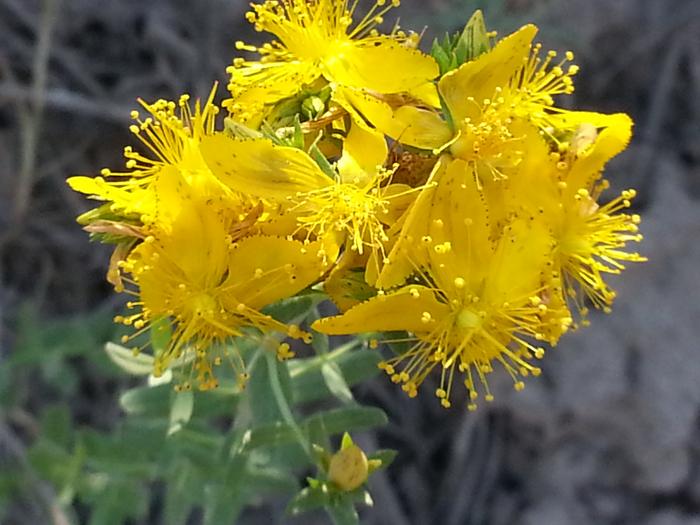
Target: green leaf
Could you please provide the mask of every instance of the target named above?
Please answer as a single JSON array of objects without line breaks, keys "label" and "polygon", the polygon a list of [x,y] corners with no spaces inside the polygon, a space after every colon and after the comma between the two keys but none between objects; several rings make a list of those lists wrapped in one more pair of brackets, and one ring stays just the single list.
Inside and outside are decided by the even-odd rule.
[{"label": "green leaf", "polygon": [[109,477],[127,477],[141,479],[150,479],[157,470],[157,466],[147,452],[139,444],[116,433],[111,435],[104,435],[89,429],[83,429],[80,435],[85,448],[87,465],[91,470],[110,475]]},{"label": "green leaf", "polygon": [[164,412],[158,415],[145,415],[141,416],[129,415],[120,427],[114,431],[114,433],[119,442],[131,444],[138,443],[138,453],[149,458],[161,457],[168,443],[165,439],[169,423],[168,416],[169,406]]},{"label": "green leaf", "polygon": [[[325,475],[329,468],[332,455],[327,448],[318,444],[318,441],[314,440],[311,434],[312,450],[317,464]],[[309,477],[307,480],[311,487],[318,485],[319,481]],[[330,440],[325,440],[328,447],[330,447]]]},{"label": "green leaf", "polygon": [[258,498],[262,495],[267,494],[290,494],[294,492],[298,489],[298,483],[296,477],[291,474],[275,468],[263,468],[257,465],[249,465],[246,469],[242,484],[246,493],[250,495],[252,499]]},{"label": "green leaf", "polygon": [[244,439],[245,446],[244,451],[250,451],[260,447],[295,443],[297,438],[293,428],[289,425],[278,421],[270,424],[258,426],[248,431]]},{"label": "green leaf", "polygon": [[301,110],[301,104],[306,95],[304,93],[288,98],[276,104],[269,115],[266,120],[267,127],[274,132],[275,129],[286,126],[291,122],[298,117]]},{"label": "green leaf", "polygon": [[105,350],[111,361],[124,371],[132,375],[148,375],[153,371],[154,365],[154,358],[147,354],[139,354],[135,355],[131,350],[111,342],[105,344]]},{"label": "green leaf", "polygon": [[69,448],[73,440],[73,429],[71,419],[71,415],[66,405],[53,405],[48,407],[43,411],[41,419],[41,433],[43,437],[50,440],[63,448]]},{"label": "green leaf", "polygon": [[317,419],[310,421],[305,430],[309,441],[311,444],[312,451],[317,461],[316,462],[323,470],[327,470],[330,460],[331,455],[328,451],[331,447],[330,437],[321,418],[317,418]]},{"label": "green leaf", "polygon": [[172,397],[172,402],[170,412],[170,421],[168,431],[168,436],[172,435],[178,432],[189,422],[193,412],[194,406],[194,393],[190,390],[182,392],[173,392]]},{"label": "green leaf", "polygon": [[178,432],[168,438],[165,443],[170,446],[173,453],[180,454],[190,459],[194,465],[209,471],[209,476],[212,477],[215,470],[225,469],[228,467],[225,463],[221,461],[219,454],[225,441],[224,437],[214,433],[209,425],[198,425],[193,421]]},{"label": "green leaf", "polygon": [[341,442],[341,447],[339,449],[344,450],[354,445],[351,435],[347,432],[346,431],[343,435]]},{"label": "green leaf", "polygon": [[330,495],[326,485],[321,485],[315,488],[307,487],[300,491],[289,503],[286,510],[287,514],[294,516],[321,508],[331,504]]},{"label": "green leaf", "polygon": [[86,450],[82,442],[78,441],[74,447],[71,459],[63,464],[66,469],[66,476],[65,481],[58,495],[59,503],[65,506],[70,505],[73,501],[81,481],[82,473],[86,460]]},{"label": "green leaf", "polygon": [[[270,374],[276,374],[281,384],[285,399],[291,400],[291,388],[288,370],[285,363],[279,363],[275,357],[273,364],[267,359],[259,359],[252,370],[250,379],[246,388],[246,397],[251,409],[251,417],[255,426],[268,424],[283,420],[282,414],[275,398],[270,389]],[[261,349],[261,352],[269,352],[269,349]]]},{"label": "green leaf", "polygon": [[171,385],[160,385],[153,387],[139,387],[127,391],[121,396],[119,401],[122,408],[127,414],[134,415],[166,416],[170,408],[170,397],[172,390]]},{"label": "green leaf", "polygon": [[[314,160],[324,173],[330,178],[335,180],[336,176],[336,172],[332,164],[328,160],[315,143],[309,148],[309,154]],[[319,134],[319,139],[321,136]]]},{"label": "green leaf", "polygon": [[491,42],[481,10],[476,10],[466,25],[461,34],[452,36],[446,34],[441,43],[436,39],[433,44],[431,54],[438,64],[442,76],[451,71],[489,51],[491,47]]},{"label": "green leaf", "polygon": [[322,424],[329,435],[339,434],[345,432],[364,430],[384,425],[389,421],[383,410],[375,407],[365,407],[357,406],[329,410],[315,414],[306,419],[304,423],[306,427],[313,424]]},{"label": "green leaf", "polygon": [[172,330],[170,322],[167,318],[161,318],[151,323],[150,334],[150,341],[155,354],[161,353],[167,349],[172,337]]},{"label": "green leaf", "polygon": [[469,61],[473,60],[490,49],[490,42],[482,11],[477,9],[468,22],[456,45],[455,52],[458,62],[460,65]]},{"label": "green leaf", "polygon": [[61,485],[64,481],[66,469],[64,468],[66,463],[70,461],[70,452],[47,439],[40,438],[28,449],[28,458],[33,468],[45,478],[57,485]]},{"label": "green leaf", "polygon": [[230,117],[224,118],[224,133],[230,137],[246,139],[257,139],[263,137],[262,133],[259,132],[239,123]]},{"label": "green leaf", "polygon": [[[406,331],[394,331],[390,332],[384,332],[381,337],[393,342],[386,343],[390,350],[396,355],[402,355],[409,351],[413,346],[414,344]],[[381,342],[381,338],[378,340]]]},{"label": "green leaf", "polygon": [[325,362],[320,369],[325,383],[331,393],[340,401],[345,404],[352,403],[354,399],[353,395],[347,383],[346,382],[340,367],[336,362]]},{"label": "green leaf", "polygon": [[[329,337],[328,335],[320,333],[313,333],[312,346],[316,353],[321,356],[329,354],[330,350]],[[313,321],[317,320],[320,317],[317,310],[313,312]],[[311,322],[311,319],[308,321]]]},{"label": "green leaf", "polygon": [[321,89],[318,93],[317,95],[323,102],[327,104],[331,99],[333,92],[333,88],[329,85],[327,85]]},{"label": "green leaf", "polygon": [[168,473],[164,503],[164,518],[163,522],[169,525],[185,525],[194,506],[198,504],[202,498],[202,488],[190,461],[182,458],[175,458],[175,463],[172,468]]},{"label": "green leaf", "polygon": [[294,403],[304,403],[329,397],[333,395],[321,370],[326,362],[337,363],[347,386],[352,386],[376,376],[379,372],[377,365],[381,359],[380,355],[375,351],[366,349],[352,350],[358,344],[352,341],[348,347],[337,349],[324,356],[320,356],[304,359],[295,359],[288,362],[290,373]]},{"label": "green leaf", "polygon": [[431,51],[431,56],[435,59],[438,64],[439,68],[441,72],[445,72],[449,71],[451,57],[447,50],[441,44],[437,39],[435,39],[432,46]]},{"label": "green leaf", "polygon": [[298,113],[294,119],[294,133],[292,137],[291,143],[292,147],[303,150],[305,145],[304,140],[304,135],[300,119]]},{"label": "green leaf", "polygon": [[326,110],[326,105],[324,101],[318,96],[313,95],[303,100],[301,107],[301,112],[304,117],[308,120],[315,120],[324,114]]},{"label": "green leaf", "polygon": [[195,411],[193,417],[201,418],[221,416],[230,416],[235,413],[239,402],[241,391],[235,386],[222,386],[213,390],[200,392],[200,391],[195,392]]},{"label": "green leaf", "polygon": [[307,317],[315,306],[325,298],[322,294],[315,292],[309,292],[287,299],[278,302],[263,309],[263,313],[270,315],[275,319],[283,323],[294,323],[299,324]]},{"label": "green leaf", "polygon": [[89,525],[122,525],[130,520],[139,520],[146,515],[148,508],[147,496],[148,492],[143,486],[130,480],[111,480],[108,484],[92,503]]},{"label": "green leaf", "polygon": [[394,460],[398,454],[396,450],[386,449],[375,451],[375,452],[367,456],[369,461],[377,460],[381,462],[381,468],[383,469],[388,467]]},{"label": "green leaf", "polygon": [[326,506],[326,510],[335,525],[359,525],[359,516],[352,502],[348,499],[342,498],[335,501],[330,505]]},{"label": "green leaf", "polygon": [[205,488],[204,503],[204,525],[218,525],[235,523],[246,503],[243,492],[239,490],[234,490],[238,487],[232,487],[225,485],[216,485],[210,484]]}]

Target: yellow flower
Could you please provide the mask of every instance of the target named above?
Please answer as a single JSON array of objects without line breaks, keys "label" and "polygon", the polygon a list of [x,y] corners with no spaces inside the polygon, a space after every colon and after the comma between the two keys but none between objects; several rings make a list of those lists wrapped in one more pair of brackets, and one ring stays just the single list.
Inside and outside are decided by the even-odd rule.
[{"label": "yellow flower", "polygon": [[[124,279],[137,289],[129,292],[138,296],[128,307],[139,311],[117,320],[136,329],[134,335],[123,338],[125,343],[150,329],[154,323],[165,322],[171,327],[172,337],[166,346],[156,351],[154,375],[160,375],[177,360],[193,360],[191,378],[184,386],[193,381],[201,390],[217,386],[213,368],[225,358],[230,361],[241,378],[245,378],[244,366],[231,339],[242,335],[251,327],[263,331],[279,331],[293,337],[309,337],[294,326],[287,326],[262,313],[262,308],[284,298],[292,296],[319,279],[325,268],[316,253],[317,247],[279,238],[256,236],[244,238],[234,242],[229,232],[232,226],[226,215],[218,212],[220,204],[211,199],[203,200],[185,197],[171,231],[153,234],[132,251],[127,260],[121,264],[122,271],[132,277]],[[283,357],[290,353],[281,351]]]},{"label": "yellow flower", "polygon": [[367,481],[370,472],[369,467],[369,462],[363,450],[354,443],[343,448],[331,456],[328,469],[328,477],[330,482],[343,491],[349,492],[357,489],[363,485]]},{"label": "yellow flower", "polygon": [[162,192],[158,187],[160,179],[167,179],[181,175],[185,183],[204,195],[221,195],[230,192],[217,181],[203,161],[199,148],[202,138],[214,132],[215,119],[219,109],[213,103],[216,85],[203,106],[197,100],[192,110],[189,95],[183,95],[177,104],[171,101],[159,100],[152,104],[140,101],[150,115],[142,119],[137,111],[132,112],[132,118],[137,121],[129,128],[147,150],[148,154],[141,154],[129,146],[125,148],[126,172],[116,172],[106,168],[102,170],[101,176],[93,178],[81,176],[68,178],[68,183],[74,190],[88,195],[95,199],[110,203],[110,211],[118,216],[133,217],[144,225],[155,221],[157,216],[162,221],[166,220],[166,206],[161,202]]},{"label": "yellow flower", "polygon": [[530,44],[538,29],[532,25],[527,25],[497,43],[494,48],[443,76],[438,83],[438,90],[443,101],[446,114],[444,119],[432,110],[407,104],[395,107],[365,91],[345,89],[338,96],[340,103],[357,118],[364,117],[378,129],[400,142],[414,147],[448,153],[486,170],[496,178],[503,177],[502,168],[513,167],[520,159],[518,145],[520,138],[512,129],[513,121],[520,120],[531,122],[554,138],[557,131],[552,127],[563,122],[555,117],[565,112],[554,107],[554,96],[573,92],[573,77],[578,71],[577,65],[566,66],[566,62],[573,60],[573,53],[567,52],[563,60],[553,65],[556,52],[549,52],[543,61],[540,57],[541,46]]},{"label": "yellow flower", "polygon": [[230,188],[271,201],[280,203],[296,222],[295,230],[288,233],[294,236],[301,233],[306,241],[312,238],[339,237],[341,243],[344,238],[350,250],[362,254],[367,250],[378,253],[378,257],[385,258],[384,245],[388,239],[384,229],[398,217],[392,211],[394,202],[398,202],[415,190],[402,185],[390,184],[393,172],[382,167],[388,152],[384,137],[354,124],[345,141],[343,154],[338,162],[338,172],[332,178],[324,172],[308,154],[296,148],[275,145],[268,139],[239,140],[221,134],[208,137],[202,143],[203,153],[214,174]]},{"label": "yellow flower", "polygon": [[642,262],[647,260],[636,252],[624,251],[628,242],[638,242],[643,240],[638,228],[640,217],[636,214],[620,213],[631,206],[631,201],[636,195],[636,190],[626,190],[609,202],[601,206],[597,204],[601,192],[608,187],[607,180],[595,186],[592,193],[585,189],[580,189],[574,198],[573,204],[566,215],[564,226],[556,255],[566,277],[568,295],[576,300],[577,309],[585,315],[586,309],[572,282],[576,282],[595,307],[609,312],[616,294],[605,281],[605,274],[618,274],[625,269],[624,262]]},{"label": "yellow flower", "polygon": [[617,274],[624,269],[624,262],[640,262],[646,260],[637,253],[624,251],[627,243],[642,241],[638,229],[640,216],[622,212],[629,208],[636,192],[628,189],[606,204],[599,205],[601,194],[609,185],[600,175],[608,161],[626,147],[631,137],[632,120],[625,114],[605,115],[581,112],[570,114],[565,126],[579,125],[560,145],[560,150],[551,154],[545,141],[535,133],[529,134],[525,150],[525,159],[517,172],[504,184],[503,195],[508,203],[504,213],[512,213],[524,209],[536,215],[549,226],[556,244],[554,255],[555,266],[563,277],[566,295],[574,300],[576,308],[585,315],[586,309],[580,291],[598,308],[608,311],[616,294],[605,281],[605,274]]},{"label": "yellow flower", "polygon": [[565,308],[548,306],[548,284],[545,280],[547,262],[552,258],[552,240],[543,225],[529,218],[518,218],[504,228],[496,240],[491,239],[488,207],[483,194],[473,178],[462,181],[465,161],[457,160],[447,167],[439,185],[434,189],[428,213],[424,218],[428,224],[427,235],[413,241],[422,244],[427,254],[426,262],[415,269],[418,275],[417,283],[389,293],[383,293],[352,308],[343,315],[316,321],[312,327],[322,333],[333,334],[404,330],[411,333],[412,347],[405,353],[382,364],[382,368],[411,396],[415,396],[421,383],[436,366],[441,370],[441,384],[436,393],[444,407],[450,407],[454,374],[458,371],[464,374],[464,383],[470,395],[469,408],[473,410],[480,388],[484,390],[487,401],[492,399],[486,376],[498,361],[512,377],[518,390],[523,387],[521,377],[541,373],[530,361],[543,356],[544,350],[535,341],[548,339],[547,324],[554,322],[566,325],[571,321]]},{"label": "yellow flower", "polygon": [[[508,194],[506,179],[517,173],[519,164],[523,161],[528,136],[544,135],[554,148],[564,150],[570,146],[566,141],[584,121],[594,126],[605,126],[607,116],[595,113],[566,111],[554,107],[554,96],[571,93],[573,89],[572,77],[577,73],[577,66],[565,66],[573,57],[569,52],[560,63],[552,64],[556,53],[548,53],[545,59],[540,59],[540,46],[531,43],[537,31],[535,26],[527,25],[500,41],[489,51],[443,76],[437,85],[445,107],[445,120],[435,112],[419,107],[406,105],[395,108],[368,93],[347,89],[341,91],[338,96],[345,108],[357,119],[364,117],[380,130],[402,143],[442,154],[429,182],[438,185],[445,167],[456,160],[464,161],[464,180],[475,177],[479,184],[497,189],[485,193],[493,200],[493,193]],[[379,274],[376,286],[389,288],[404,282],[412,267],[406,259],[413,256],[415,264],[422,264],[410,239],[422,237],[431,196],[429,191],[418,197],[406,218],[405,226]],[[492,210],[505,217],[508,212],[492,201]],[[518,191],[509,194],[519,200]],[[494,219],[494,228],[503,225]],[[548,151],[542,154],[545,160],[550,156]]]},{"label": "yellow flower", "polygon": [[532,123],[537,127],[552,134],[550,116],[566,112],[554,106],[554,96],[574,93],[573,77],[578,73],[578,66],[566,64],[574,59],[573,52],[565,52],[565,57],[557,63],[553,63],[558,53],[550,50],[542,60],[541,55],[541,44],[531,44],[538,28],[528,24],[499,42],[491,51],[447,74],[440,81],[438,87],[452,122],[460,138],[452,145],[452,149],[464,150],[471,155],[470,148],[460,144],[460,139],[468,141],[474,133],[471,127],[481,121],[480,115],[489,109],[497,108],[505,125],[509,124],[508,119],[521,119]]},{"label": "yellow flower", "polygon": [[237,58],[229,69],[231,80],[229,87],[233,98],[223,103],[239,120],[246,121],[260,114],[263,108],[299,93],[303,86],[322,80],[334,84],[368,89],[380,93],[395,93],[423,89],[425,84],[437,76],[440,70],[433,59],[416,49],[417,36],[406,34],[396,29],[389,35],[379,35],[376,28],[390,9],[399,5],[399,0],[378,0],[358,23],[353,20],[357,5],[357,1],[341,0],[267,0],[261,4],[253,4],[247,18],[257,30],[272,33],[278,40],[257,47],[238,43],[237,48],[258,53],[263,57],[259,62]]}]

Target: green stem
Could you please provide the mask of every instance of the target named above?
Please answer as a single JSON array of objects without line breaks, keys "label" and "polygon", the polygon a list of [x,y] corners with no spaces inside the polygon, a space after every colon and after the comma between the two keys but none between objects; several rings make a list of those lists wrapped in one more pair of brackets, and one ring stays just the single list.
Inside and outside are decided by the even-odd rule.
[{"label": "green stem", "polygon": [[[293,430],[300,445],[313,464],[317,464],[310,447],[310,445],[304,433],[296,421],[290,407],[282,388],[278,373],[278,363],[275,351],[267,347],[264,352],[268,368],[268,375],[271,388],[281,414],[284,420]],[[275,339],[274,344],[278,344]]]},{"label": "green stem", "polygon": [[305,365],[296,368],[290,372],[291,377],[293,378],[312,370],[321,367],[324,363],[334,361],[347,352],[361,345],[360,341],[353,340],[340,346],[329,353],[312,358],[307,359]]}]

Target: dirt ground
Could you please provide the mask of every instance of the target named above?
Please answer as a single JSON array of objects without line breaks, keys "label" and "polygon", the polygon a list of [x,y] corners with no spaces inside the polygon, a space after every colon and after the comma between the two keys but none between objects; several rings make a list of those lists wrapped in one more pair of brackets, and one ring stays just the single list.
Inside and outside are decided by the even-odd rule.
[{"label": "dirt ground", "polygon": [[[503,376],[495,403],[472,414],[443,410],[429,395],[412,401],[380,378],[359,388],[358,398],[384,407],[392,422],[386,430],[363,436],[362,445],[397,448],[401,456],[388,472],[375,476],[371,489],[377,506],[363,514],[364,523],[472,525],[700,525],[700,216],[700,4],[699,0],[403,0],[402,25],[418,29],[430,25],[425,41],[441,31],[458,29],[475,7],[485,7],[488,25],[503,34],[529,20],[541,26],[540,39],[549,47],[574,50],[581,70],[570,106],[631,114],[636,121],[635,138],[629,150],[613,162],[608,172],[614,189],[637,188],[640,194],[635,210],[643,216],[644,252],[650,262],[631,268],[615,281],[619,296],[613,314],[593,317],[592,327],[567,336],[543,363],[543,376],[516,394]],[[120,166],[122,146],[132,143],[127,129],[134,100],[176,97],[184,92],[205,96],[215,79],[225,83],[225,68],[234,54],[234,41],[259,38],[243,25],[246,3],[235,0],[0,0],[0,367],[13,355],[20,328],[30,310],[36,323],[78,322],[119,303],[103,280],[108,252],[90,243],[73,219],[89,205],[63,182],[72,174],[96,174],[102,166]],[[0,403],[0,462],[21,459],[33,439],[32,426],[46,404],[64,391],[52,385],[47,370],[38,366],[15,380],[12,396]],[[107,429],[120,415],[115,396],[125,384],[104,378],[81,358],[68,361],[71,385],[64,398],[77,422]],[[283,504],[273,504],[245,513],[243,523],[277,522]],[[32,523],[31,504],[5,502],[7,523]]]}]

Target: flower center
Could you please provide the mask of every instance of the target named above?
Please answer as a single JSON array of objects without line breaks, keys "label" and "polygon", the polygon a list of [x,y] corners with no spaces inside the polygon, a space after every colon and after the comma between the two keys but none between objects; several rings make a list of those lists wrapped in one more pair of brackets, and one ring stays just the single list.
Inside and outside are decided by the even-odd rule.
[{"label": "flower center", "polygon": [[503,99],[498,97],[494,100],[485,99],[481,104],[474,101],[475,109],[478,110],[473,118],[468,116],[458,123],[459,133],[450,147],[450,153],[455,157],[471,163],[481,162],[490,167],[495,178],[501,177],[500,168],[516,166],[520,159],[521,153],[515,146],[519,140],[510,130],[512,122],[508,108],[504,106]]},{"label": "flower center", "polygon": [[219,309],[219,306],[215,298],[206,292],[199,292],[192,295],[187,302],[187,305],[192,317],[198,317],[207,319],[213,317]]},{"label": "flower center", "polygon": [[350,183],[337,183],[308,194],[300,205],[310,204],[310,212],[299,218],[299,223],[311,232],[321,236],[331,231],[345,232],[349,236],[351,249],[361,254],[366,246],[375,249],[380,248],[387,239],[381,219],[388,213],[388,199],[382,195],[378,186],[383,178],[377,177],[369,188],[356,186]]},{"label": "flower center", "polygon": [[463,308],[458,314],[456,320],[457,326],[465,332],[474,330],[480,328],[483,322],[483,318],[477,313],[467,308]]}]

